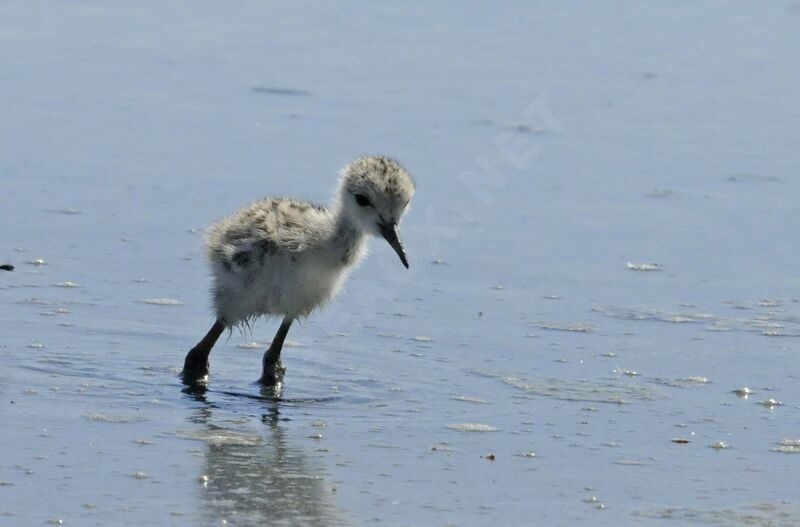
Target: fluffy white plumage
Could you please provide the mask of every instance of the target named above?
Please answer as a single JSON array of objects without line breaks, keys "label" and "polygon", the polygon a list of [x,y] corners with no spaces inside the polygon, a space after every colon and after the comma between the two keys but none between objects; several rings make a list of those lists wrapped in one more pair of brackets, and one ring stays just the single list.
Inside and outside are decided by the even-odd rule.
[{"label": "fluffy white plumage", "polygon": [[381,235],[397,253],[404,265],[409,267],[397,227],[415,191],[414,183],[406,171],[394,160],[384,157],[361,157],[344,168],[331,207],[325,207],[291,199],[270,198],[257,201],[213,225],[207,232],[206,245],[213,276],[213,298],[217,320],[205,336],[186,356],[183,372],[184,381],[191,385],[205,382],[208,375],[208,358],[212,348],[225,329],[261,316],[278,315],[284,318],[269,348],[264,354],[261,382],[268,387],[280,387],[285,370],[280,361],[281,348],[295,318],[306,316],[336,295],[348,273],[365,254],[366,235]]},{"label": "fluffy white plumage", "polygon": [[[213,300],[218,318],[227,326],[233,326],[251,318],[266,315],[281,315],[292,319],[306,316],[337,294],[348,273],[365,254],[366,234],[381,235],[382,225],[398,225],[414,191],[414,184],[407,172],[396,162],[384,157],[361,157],[343,169],[333,204],[329,208],[291,199],[270,198],[257,201],[211,226],[207,233],[206,245],[213,276]],[[365,196],[370,205],[360,205],[355,196]]]}]

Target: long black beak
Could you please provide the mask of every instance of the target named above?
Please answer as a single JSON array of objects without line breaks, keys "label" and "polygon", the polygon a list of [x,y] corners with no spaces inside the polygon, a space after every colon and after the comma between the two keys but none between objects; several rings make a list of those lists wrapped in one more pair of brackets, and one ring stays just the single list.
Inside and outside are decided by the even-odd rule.
[{"label": "long black beak", "polygon": [[409,265],[402,243],[399,237],[398,225],[394,223],[382,223],[380,227],[381,234],[398,255],[404,266],[408,269]]}]

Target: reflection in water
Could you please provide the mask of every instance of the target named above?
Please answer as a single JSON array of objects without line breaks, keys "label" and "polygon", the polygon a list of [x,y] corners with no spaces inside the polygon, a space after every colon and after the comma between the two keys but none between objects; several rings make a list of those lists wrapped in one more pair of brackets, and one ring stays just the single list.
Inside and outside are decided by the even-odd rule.
[{"label": "reflection in water", "polygon": [[191,394],[189,389],[184,392],[205,404],[192,420],[205,425],[205,429],[199,431],[195,437],[208,443],[207,466],[203,479],[203,515],[208,525],[221,525],[225,521],[229,525],[346,525],[335,505],[332,485],[323,478],[321,468],[310,462],[302,450],[287,444],[286,429],[280,414],[281,401],[273,394],[264,394],[265,412],[261,419],[265,427],[263,434],[253,429],[236,428],[235,419],[214,422],[215,405],[207,400],[204,390],[195,388]]}]

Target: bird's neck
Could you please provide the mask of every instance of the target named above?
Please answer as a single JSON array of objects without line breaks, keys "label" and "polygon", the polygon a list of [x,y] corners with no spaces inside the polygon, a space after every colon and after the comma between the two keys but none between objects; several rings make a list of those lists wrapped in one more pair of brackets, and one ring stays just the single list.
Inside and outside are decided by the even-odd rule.
[{"label": "bird's neck", "polygon": [[356,263],[361,254],[366,235],[363,232],[342,208],[338,206],[334,213],[334,227],[330,241],[330,249],[340,263],[346,266]]}]

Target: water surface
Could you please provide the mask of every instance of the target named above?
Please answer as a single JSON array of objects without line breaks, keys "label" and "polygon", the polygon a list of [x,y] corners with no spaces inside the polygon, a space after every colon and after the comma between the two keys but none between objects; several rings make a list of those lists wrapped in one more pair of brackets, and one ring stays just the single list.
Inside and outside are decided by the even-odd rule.
[{"label": "water surface", "polygon": [[[542,525],[797,525],[800,302],[798,226],[799,20],[795,4],[576,3],[531,7],[529,3],[396,6],[362,2],[335,6],[249,2],[223,7],[213,2],[108,4],[11,1],[0,14],[3,118],[0,122],[0,260],[17,268],[0,274],[0,524],[27,525],[189,525],[526,525],[535,516]],[[418,179],[418,196],[402,229],[412,265],[406,272],[390,249],[378,241],[337,302],[292,330],[283,358],[289,372],[280,399],[259,392],[259,359],[277,324],[270,320],[221,341],[212,355],[212,380],[206,393],[187,393],[177,379],[184,355],[213,322],[199,232],[213,220],[263,195],[289,195],[327,202],[339,168],[355,156],[378,151],[398,157]]]}]

